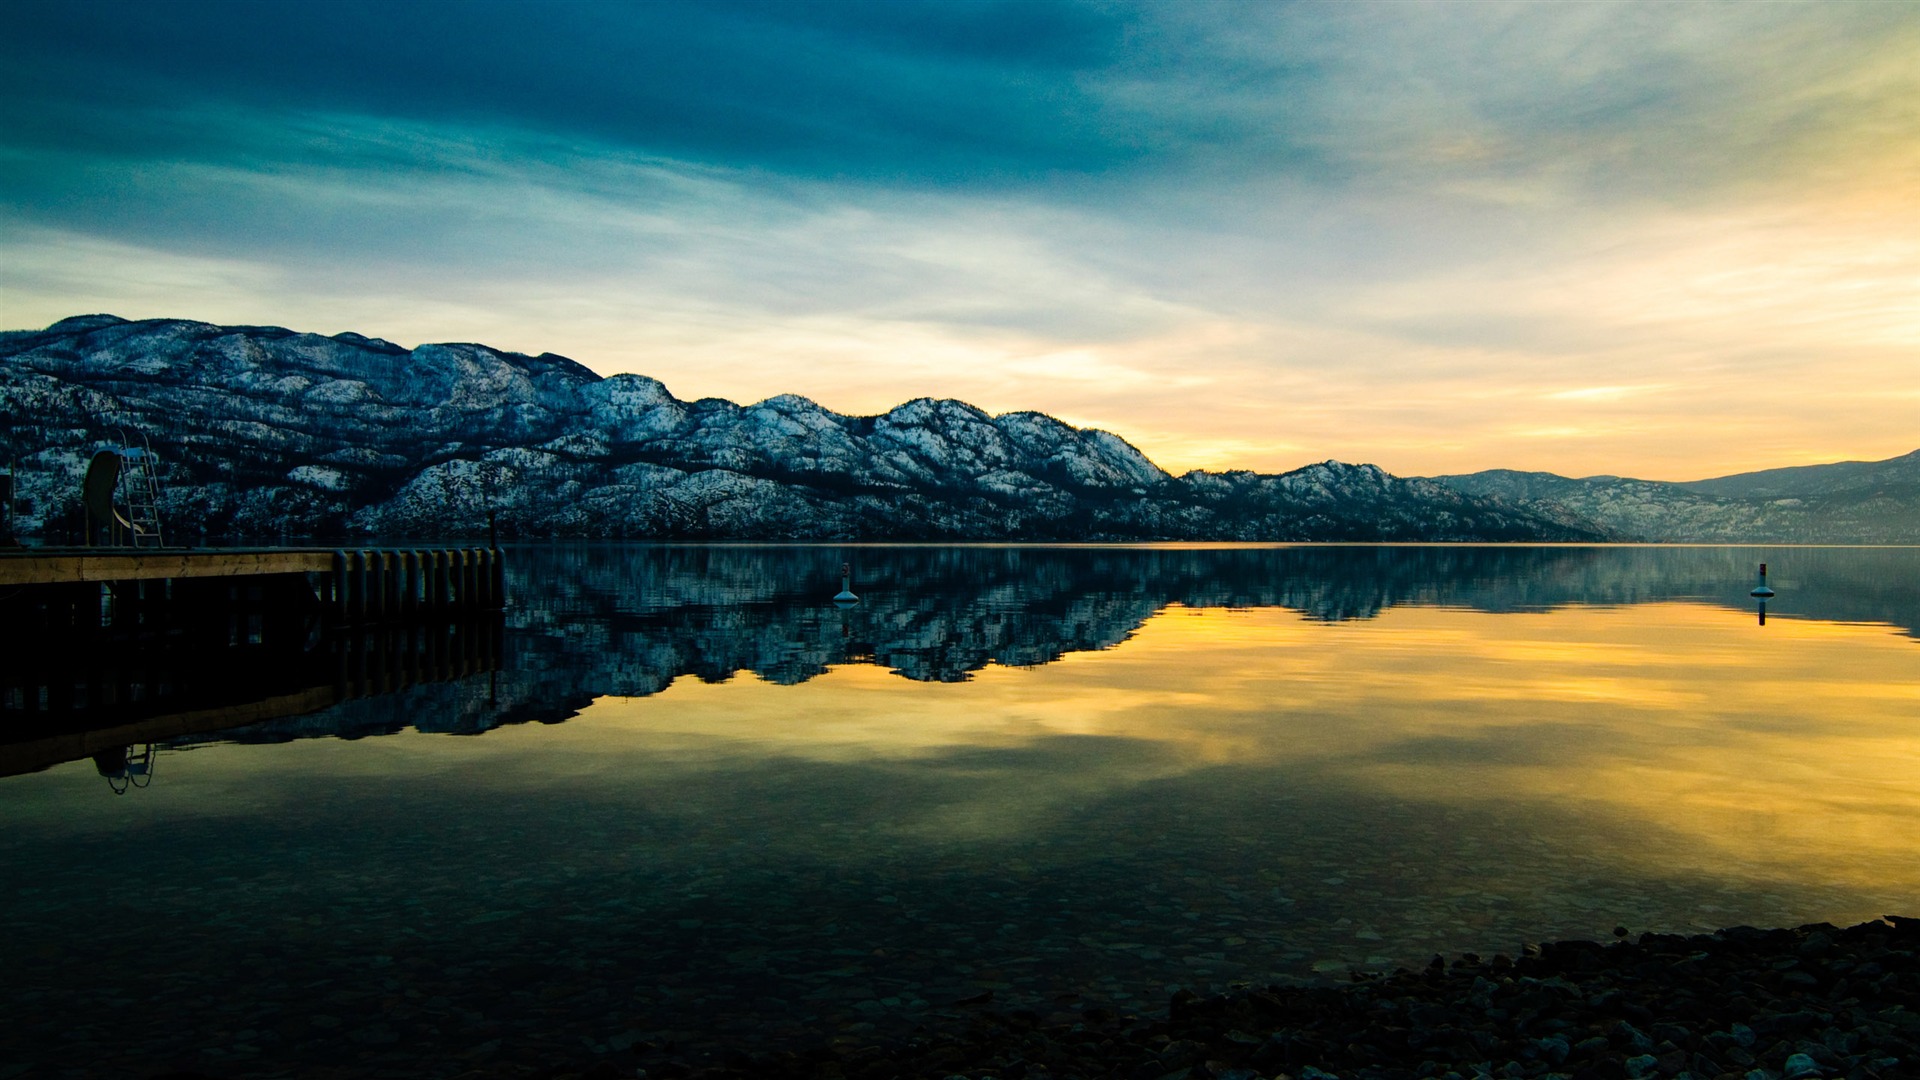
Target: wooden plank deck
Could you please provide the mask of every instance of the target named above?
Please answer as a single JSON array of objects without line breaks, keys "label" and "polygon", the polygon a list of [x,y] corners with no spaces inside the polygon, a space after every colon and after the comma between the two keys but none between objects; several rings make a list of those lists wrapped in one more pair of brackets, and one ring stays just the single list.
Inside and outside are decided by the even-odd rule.
[{"label": "wooden plank deck", "polygon": [[0,553],[0,587],[51,584],[179,578],[217,578],[332,571],[334,549],[209,549],[205,550],[61,549],[57,550],[27,549]]}]

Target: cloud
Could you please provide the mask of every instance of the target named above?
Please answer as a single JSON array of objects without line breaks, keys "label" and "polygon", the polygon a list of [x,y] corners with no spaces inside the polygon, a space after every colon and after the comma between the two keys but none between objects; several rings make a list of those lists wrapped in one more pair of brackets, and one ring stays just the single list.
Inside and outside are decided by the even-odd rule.
[{"label": "cloud", "polygon": [[777,175],[895,187],[975,187],[1126,200],[1134,191],[1088,181],[1158,175],[1209,188],[1276,176],[1499,205],[1525,205],[1562,196],[1698,198],[1748,181],[1856,171],[1860,154],[1913,159],[1914,95],[1920,18],[1900,5],[1565,5],[930,3],[677,3],[566,5],[538,14],[501,0],[411,6],[341,1],[315,6],[196,0],[167,4],[27,0],[5,44],[0,89],[12,141],[112,156],[246,157],[252,137],[217,124],[194,129],[152,124],[142,111],[246,106],[265,115],[331,113],[458,129],[518,129],[616,150]]},{"label": "cloud", "polygon": [[[922,394],[958,396],[995,411],[1034,408],[1120,431],[1165,464],[1286,468],[1330,455],[1424,473],[1505,465],[1676,477],[1911,449],[1908,394],[1920,201],[1920,16],[1899,5],[1448,5],[1292,4],[567,5],[532,20],[518,4],[24,4],[0,66],[0,200],[8,219],[8,323],[40,325],[81,309],[359,330],[398,340],[472,339],[660,376],[680,393],[752,400],[791,390],[854,413]],[[237,282],[185,268],[253,267]],[[1662,391],[1610,396],[1582,389],[1645,386]],[[1756,402],[1757,377],[1781,395]]]},{"label": "cloud", "polygon": [[[9,254],[0,264],[0,307],[17,312],[67,311],[71,314],[115,313],[112,309],[163,308],[187,295],[247,296],[264,306],[277,294],[280,285],[275,268],[248,261],[193,257],[103,240],[95,237],[0,225],[0,244]],[[99,297],[102,306],[86,312],[71,309],[76,296]],[[28,318],[43,326],[47,320]]]},{"label": "cloud", "polygon": [[[175,105],[244,100],[271,109],[351,112],[462,126],[475,123],[514,126],[685,159],[804,175],[948,183],[1022,175],[1035,165],[1093,172],[1129,155],[1133,140],[1112,138],[1100,103],[1074,84],[1073,70],[1109,63],[1124,34],[1125,11],[1078,4],[579,4],[533,13],[523,5],[496,0],[398,5],[343,1],[319,5],[230,2],[26,4],[9,55],[13,71],[5,90],[119,108],[160,97]],[[72,133],[41,130],[41,138],[71,140]]]}]

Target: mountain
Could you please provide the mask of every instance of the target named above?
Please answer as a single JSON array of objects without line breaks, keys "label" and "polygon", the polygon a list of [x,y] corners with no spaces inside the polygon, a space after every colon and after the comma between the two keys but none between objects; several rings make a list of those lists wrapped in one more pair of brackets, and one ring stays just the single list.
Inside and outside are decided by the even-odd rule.
[{"label": "mountain", "polygon": [[1920,450],[1893,459],[1775,469],[1691,482],[1670,483],[1605,476],[1572,479],[1549,473],[1496,470],[1431,478],[1465,494],[1590,525],[1624,540],[1674,542],[1891,543],[1920,542]]},{"label": "mountain", "polygon": [[16,531],[55,542],[81,536],[80,480],[91,453],[105,445],[149,439],[166,468],[161,510],[173,544],[203,538],[483,536],[491,516],[503,537],[769,539],[1595,540],[1607,534],[1555,507],[1536,509],[1429,480],[1396,478],[1372,466],[1325,462],[1281,475],[1195,472],[1171,477],[1121,438],[1027,411],[992,416],[959,401],[918,398],[877,416],[845,416],[791,394],[744,406],[718,399],[678,400],[659,381],[634,374],[603,378],[565,357],[503,352],[472,343],[402,347],[377,338],[98,315],[66,319],[42,331],[0,332],[0,414],[16,464]]},{"label": "mountain", "polygon": [[1920,486],[1920,449],[1898,457],[1874,462],[1846,462],[1765,470],[1685,483],[1680,486],[1702,494],[1718,497],[1774,499],[1793,498],[1830,498],[1835,496],[1876,494],[1898,498],[1910,497]]}]

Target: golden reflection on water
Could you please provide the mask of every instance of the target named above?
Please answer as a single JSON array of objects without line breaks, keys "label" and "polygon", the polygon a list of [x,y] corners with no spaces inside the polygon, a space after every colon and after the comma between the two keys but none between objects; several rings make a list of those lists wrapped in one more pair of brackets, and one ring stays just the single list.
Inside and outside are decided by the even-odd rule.
[{"label": "golden reflection on water", "polygon": [[[115,970],[138,1023],[187,1032],[196,1019],[153,1012],[154,1002],[185,1001],[197,1018],[221,992],[251,998],[263,956],[289,985],[361,989],[368,1017],[389,1009],[395,958],[424,979],[447,963],[436,991],[484,1010],[536,960],[646,990],[666,1027],[717,1014],[819,1017],[815,988],[926,987],[929,1002],[995,989],[997,1002],[1046,1002],[1062,990],[1158,1007],[1169,987],[1421,964],[1436,953],[1512,951],[1517,942],[1604,937],[1613,925],[1678,932],[1920,913],[1920,642],[1885,627],[1808,621],[1692,602],[1511,613],[1405,605],[1331,624],[1285,609],[1165,608],[1117,647],[1029,668],[987,667],[966,683],[915,682],[869,664],[844,664],[799,685],[683,677],[652,697],[597,699],[562,724],[508,723],[475,737],[419,733],[206,746],[164,754],[152,787],[114,797],[86,760],[8,779],[0,858],[21,882],[3,898],[21,938],[92,958],[139,957]],[[486,675],[350,703],[351,725],[318,716],[307,730],[372,731],[489,697]],[[31,1002],[49,1015],[98,994],[92,963],[70,996]],[[537,695],[550,670],[500,673]],[[596,675],[643,657],[599,656]],[[153,941],[152,925],[188,927]]]},{"label": "golden reflection on water", "polygon": [[[583,807],[732,823],[790,851],[852,861],[894,844],[972,845],[1054,839],[1076,812],[1169,797],[1208,802],[1230,819],[1284,812],[1355,845],[1372,843],[1364,807],[1415,806],[1477,829],[1509,830],[1637,879],[1692,879],[1920,898],[1920,643],[1881,627],[1777,618],[1758,628],[1751,613],[1703,604],[1668,603],[1514,614],[1403,605],[1366,620],[1318,623],[1287,609],[1164,609],[1118,647],[1030,668],[989,667],[964,683],[917,683],[868,664],[843,665],[801,685],[778,686],[745,674],[717,684],[686,677],[650,698],[601,698],[562,725],[510,725],[471,739],[426,734],[210,748],[168,755],[142,799],[75,798],[56,789],[54,773],[15,779],[14,821],[53,832],[97,832],[189,816],[270,819],[352,790],[358,799],[398,801],[439,786],[512,799],[562,797]],[[813,766],[822,784],[844,784],[846,803],[790,803],[757,788],[786,762]],[[1449,872],[1489,883],[1506,865],[1460,866]]]},{"label": "golden reflection on water", "polygon": [[[989,668],[963,684],[916,684],[869,666],[845,666],[802,686],[773,686],[748,677],[713,685],[685,679],[650,699],[602,698],[560,729],[487,738],[499,748],[530,734],[593,749],[601,767],[676,773],[751,754],[843,762],[928,758],[984,749],[1019,750],[1059,736],[1127,740],[1152,752],[1062,758],[1042,785],[1026,770],[997,768],[990,757],[970,766],[973,794],[892,823],[899,831],[957,838],[1017,834],[1094,795],[1117,796],[1148,781],[1224,766],[1251,766],[1413,803],[1528,806],[1597,823],[1585,841],[1642,871],[1920,890],[1920,644],[1882,628],[1779,619],[1760,629],[1748,614],[1715,606],[1668,603],[1516,615],[1400,606],[1366,622],[1314,623],[1289,610],[1163,610],[1119,648],[1030,669]],[[544,774],[560,763],[544,751],[535,767]]]}]

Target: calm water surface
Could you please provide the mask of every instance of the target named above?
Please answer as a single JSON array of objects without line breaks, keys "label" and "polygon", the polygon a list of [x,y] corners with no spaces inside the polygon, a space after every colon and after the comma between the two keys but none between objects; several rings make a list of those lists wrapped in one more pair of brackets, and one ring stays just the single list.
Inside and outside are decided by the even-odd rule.
[{"label": "calm water surface", "polygon": [[[258,1076],[377,1070],[447,1076],[480,1064],[626,1058],[635,1042],[713,1043],[901,1030],[988,990],[1002,1006],[1159,1008],[1171,987],[1324,976],[1565,937],[1920,914],[1920,550],[1663,548],[813,548],[579,547],[515,551],[501,670],[163,746],[150,785],[117,796],[87,760],[0,779],[1,1077],[189,1067]],[[1763,624],[1747,592],[1763,559],[1779,592]],[[832,606],[842,560],[856,564],[857,608]]]}]

